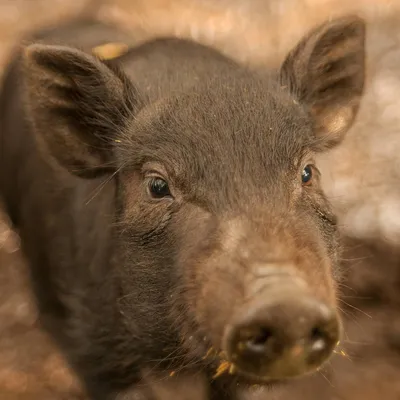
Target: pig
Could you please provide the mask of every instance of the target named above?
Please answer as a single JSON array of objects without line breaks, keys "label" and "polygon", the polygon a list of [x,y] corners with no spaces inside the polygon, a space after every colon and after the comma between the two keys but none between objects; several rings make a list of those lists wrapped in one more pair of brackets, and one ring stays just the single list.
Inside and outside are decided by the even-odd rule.
[{"label": "pig", "polygon": [[114,59],[107,60],[90,50],[100,44],[98,31],[89,22],[48,31],[24,43],[10,62],[5,73],[0,100],[0,192],[11,221],[18,230],[42,324],[80,378],[92,400],[113,400],[132,387],[143,400],[156,398],[146,380],[175,381],[181,388],[187,378],[200,377],[205,382],[207,399],[235,399],[255,383],[271,387],[315,372],[329,360],[341,337],[341,324],[335,292],[340,278],[340,245],[336,218],[322,188],[315,156],[339,145],[357,117],[364,90],[365,60],[365,21],[350,14],[319,25],[297,42],[278,70],[254,70],[229,58],[215,49],[184,39],[162,36],[137,45]]}]

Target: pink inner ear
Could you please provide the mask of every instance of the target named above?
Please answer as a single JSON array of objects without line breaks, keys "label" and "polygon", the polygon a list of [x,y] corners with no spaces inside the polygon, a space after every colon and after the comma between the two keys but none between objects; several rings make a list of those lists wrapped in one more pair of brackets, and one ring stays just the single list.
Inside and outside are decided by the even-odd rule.
[{"label": "pink inner ear", "polygon": [[350,105],[344,105],[331,108],[320,108],[314,107],[311,112],[315,121],[314,130],[315,135],[320,139],[316,145],[315,151],[324,151],[341,143],[345,136],[349,128],[352,124],[356,115],[357,107],[349,104]]},{"label": "pink inner ear", "polygon": [[314,30],[299,43],[288,56],[282,67],[282,82],[289,85],[292,92],[311,111],[311,116],[314,121],[315,134],[320,138],[320,150],[333,147],[341,142],[354,121],[360,104],[364,88],[365,72],[365,22],[357,17],[344,17],[324,24]]}]

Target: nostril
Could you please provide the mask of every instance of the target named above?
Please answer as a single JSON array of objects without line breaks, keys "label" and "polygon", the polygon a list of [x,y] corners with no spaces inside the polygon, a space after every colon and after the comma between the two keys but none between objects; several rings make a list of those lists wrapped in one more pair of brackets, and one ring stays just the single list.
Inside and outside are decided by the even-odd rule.
[{"label": "nostril", "polygon": [[309,342],[307,354],[307,360],[310,365],[320,363],[323,358],[330,353],[336,342],[337,338],[335,334],[332,334],[331,330],[327,327],[320,325],[322,326],[315,326],[310,332],[309,338]]},{"label": "nostril", "polygon": [[247,339],[246,344],[247,349],[255,353],[264,353],[268,344],[271,340],[273,336],[273,334],[271,330],[267,328],[259,328],[258,332],[255,333]]},{"label": "nostril", "polygon": [[311,347],[311,351],[314,352],[319,352],[324,351],[328,344],[329,339],[326,332],[325,332],[319,327],[314,327],[311,332],[310,339]]},{"label": "nostril", "polygon": [[311,331],[311,333],[310,337],[312,342],[318,342],[322,340],[323,342],[326,338],[326,333],[321,327],[317,326],[318,327],[314,327]]}]

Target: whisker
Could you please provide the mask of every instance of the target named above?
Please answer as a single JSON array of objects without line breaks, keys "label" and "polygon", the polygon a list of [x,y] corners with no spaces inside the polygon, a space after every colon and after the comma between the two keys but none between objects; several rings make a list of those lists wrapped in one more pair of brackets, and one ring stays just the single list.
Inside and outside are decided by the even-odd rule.
[{"label": "whisker", "polygon": [[318,371],[329,384],[333,389],[334,387],[334,386],[330,380],[321,372],[323,371]]},{"label": "whisker", "polygon": [[86,207],[101,191],[114,177],[119,171],[120,170],[117,170],[110,176],[105,180],[99,184],[97,188],[93,190],[93,194],[85,203]]},{"label": "whisker", "polygon": [[355,306],[352,305],[344,300],[339,298],[339,302],[340,301],[346,305],[347,306],[363,314],[369,318],[373,319],[372,318],[372,316],[364,311]]}]

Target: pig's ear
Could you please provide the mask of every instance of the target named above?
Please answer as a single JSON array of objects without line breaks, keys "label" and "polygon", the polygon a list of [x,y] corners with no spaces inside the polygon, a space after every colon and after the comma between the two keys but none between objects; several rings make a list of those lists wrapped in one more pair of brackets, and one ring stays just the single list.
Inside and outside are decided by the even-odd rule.
[{"label": "pig's ear", "polygon": [[89,178],[113,171],[115,167],[113,149],[128,120],[139,106],[139,98],[136,90],[123,73],[94,57],[76,49],[60,46],[33,44],[25,48],[23,55],[23,69],[28,117],[32,124],[39,144],[64,167],[77,176]]},{"label": "pig's ear", "polygon": [[292,93],[308,110],[311,115],[314,126],[314,131],[317,138],[316,150],[322,150],[333,147],[341,142],[348,130],[352,125],[357,114],[364,88],[365,62],[365,25],[364,20],[356,16],[347,16],[323,24],[309,34],[290,52],[281,69],[281,85],[289,88]]}]

